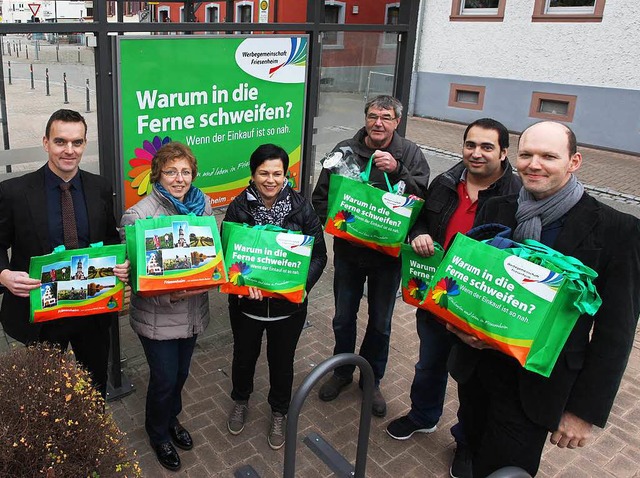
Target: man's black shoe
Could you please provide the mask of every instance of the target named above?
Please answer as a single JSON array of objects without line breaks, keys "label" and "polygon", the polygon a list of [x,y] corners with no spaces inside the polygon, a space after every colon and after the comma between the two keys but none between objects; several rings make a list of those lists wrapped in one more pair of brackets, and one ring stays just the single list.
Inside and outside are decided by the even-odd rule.
[{"label": "man's black shoe", "polygon": [[466,446],[458,444],[454,454],[453,460],[450,469],[450,476],[453,478],[472,478],[472,457],[471,450]]},{"label": "man's black shoe", "polygon": [[339,395],[343,388],[352,383],[353,377],[343,378],[338,376],[334,374],[322,385],[319,391],[319,398],[323,401],[331,401],[335,399]]},{"label": "man's black shoe", "polygon": [[181,449],[186,450],[191,450],[193,447],[193,441],[191,436],[189,432],[183,427],[178,423],[175,425],[170,427],[169,432],[173,441],[175,445]]},{"label": "man's black shoe", "polygon": [[162,466],[172,471],[176,471],[180,469],[181,465],[180,457],[174,447],[170,442],[166,442],[153,446],[158,460]]}]

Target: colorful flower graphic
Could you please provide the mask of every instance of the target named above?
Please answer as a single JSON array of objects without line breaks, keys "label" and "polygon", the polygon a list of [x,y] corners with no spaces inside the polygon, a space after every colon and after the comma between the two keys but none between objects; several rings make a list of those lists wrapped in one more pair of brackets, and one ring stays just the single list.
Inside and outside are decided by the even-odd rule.
[{"label": "colorful flower graphic", "polygon": [[343,210],[337,213],[333,220],[336,228],[342,231],[347,231],[347,224],[352,223],[356,220],[349,211]]},{"label": "colorful flower graphic", "polygon": [[250,266],[242,262],[238,262],[231,265],[229,269],[229,279],[231,283],[237,286],[244,286],[245,282],[244,277],[250,274],[251,270]]},{"label": "colorful flower graphic", "polygon": [[409,293],[411,297],[421,302],[423,298],[427,289],[427,286],[424,281],[419,278],[413,277],[408,281],[407,288]]},{"label": "colorful flower graphic", "polygon": [[456,296],[460,294],[459,288],[455,280],[449,277],[445,277],[441,279],[431,291],[431,298],[435,304],[439,305],[441,308],[448,309],[448,296]]},{"label": "colorful flower graphic", "polygon": [[152,185],[150,181],[151,167],[152,160],[158,150],[164,145],[172,141],[168,136],[163,139],[156,135],[152,141],[144,140],[142,148],[135,148],[135,158],[129,159],[129,164],[132,168],[127,175],[131,178],[131,187],[137,190],[137,194],[140,196],[151,193]]},{"label": "colorful flower graphic", "polygon": [[295,172],[293,173],[292,174],[290,170],[286,172],[286,177],[291,188],[297,188],[297,182],[296,178],[297,174]]}]

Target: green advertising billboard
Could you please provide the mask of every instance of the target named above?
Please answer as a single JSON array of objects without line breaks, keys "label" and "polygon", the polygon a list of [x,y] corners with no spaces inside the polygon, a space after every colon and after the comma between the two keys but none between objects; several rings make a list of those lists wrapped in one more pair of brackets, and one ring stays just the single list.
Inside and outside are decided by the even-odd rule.
[{"label": "green advertising billboard", "polygon": [[152,159],[158,148],[170,141],[180,141],[191,147],[198,161],[198,175],[194,184],[208,194],[216,207],[226,205],[249,183],[249,155],[262,143],[274,143],[283,147],[290,156],[289,181],[296,189],[300,179],[305,97],[307,46],[307,35],[266,35],[236,36],[219,36],[118,37],[118,101],[120,128],[120,140],[125,208],[130,207],[151,191],[150,175]]}]

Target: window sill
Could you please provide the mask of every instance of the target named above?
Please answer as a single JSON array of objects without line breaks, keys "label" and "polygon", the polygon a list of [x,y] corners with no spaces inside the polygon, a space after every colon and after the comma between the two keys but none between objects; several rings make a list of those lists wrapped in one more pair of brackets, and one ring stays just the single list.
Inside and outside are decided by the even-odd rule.
[{"label": "window sill", "polygon": [[581,14],[534,14],[532,17],[532,22],[556,22],[579,23],[593,23],[602,22],[603,15]]},{"label": "window sill", "polygon": [[478,22],[502,22],[504,17],[503,15],[450,15],[450,21]]}]

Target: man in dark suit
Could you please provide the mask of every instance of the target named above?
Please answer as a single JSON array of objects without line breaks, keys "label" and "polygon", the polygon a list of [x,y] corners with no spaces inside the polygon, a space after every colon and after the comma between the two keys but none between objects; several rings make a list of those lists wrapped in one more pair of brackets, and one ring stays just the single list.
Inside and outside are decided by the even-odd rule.
[{"label": "man in dark suit", "polygon": [[[65,350],[70,343],[77,359],[92,375],[96,387],[105,397],[109,346],[109,325],[113,314],[107,314],[68,318],[37,324],[29,324],[29,291],[40,287],[40,281],[28,277],[30,257],[49,254],[56,246],[64,244],[69,248],[85,247],[101,241],[107,244],[120,243],[114,216],[112,188],[102,177],[78,169],[87,143],[86,136],[87,126],[83,117],[75,111],[61,109],[52,114],[47,124],[43,144],[49,161],[37,171],[0,183],[0,282],[7,290],[4,294],[0,311],[0,320],[6,334],[23,343],[46,342],[55,344]],[[69,189],[73,205],[73,222],[63,220],[63,189]],[[115,275],[123,281],[128,280],[128,261],[113,268]]]},{"label": "man in dark suit", "polygon": [[535,239],[563,253],[577,258],[599,274],[595,284],[603,302],[595,316],[582,315],[574,327],[549,378],[525,370],[515,360],[489,347],[479,340],[448,326],[462,340],[454,346],[449,363],[450,373],[458,383],[460,414],[472,452],[474,478],[484,477],[504,466],[520,466],[533,476],[537,472],[547,432],[551,432],[551,442],[561,448],[583,447],[587,442],[593,425],[604,427],[624,372],[633,343],[640,307],[640,220],[606,206],[588,195],[573,174],[581,165],[582,157],[576,150],[576,137],[567,126],[553,122],[541,122],[530,127],[521,135],[516,163],[523,185],[519,195],[489,200],[476,220],[476,224],[501,223],[514,229],[514,240]]}]

